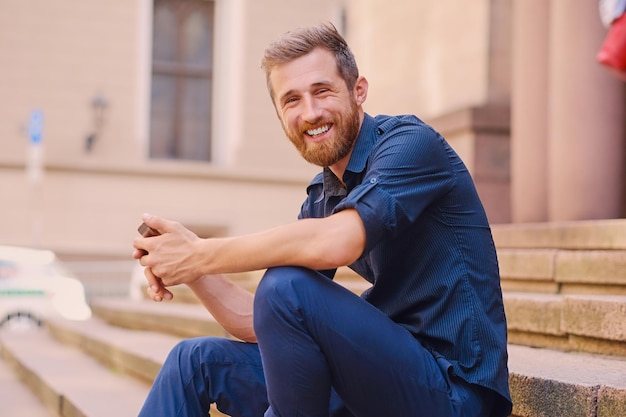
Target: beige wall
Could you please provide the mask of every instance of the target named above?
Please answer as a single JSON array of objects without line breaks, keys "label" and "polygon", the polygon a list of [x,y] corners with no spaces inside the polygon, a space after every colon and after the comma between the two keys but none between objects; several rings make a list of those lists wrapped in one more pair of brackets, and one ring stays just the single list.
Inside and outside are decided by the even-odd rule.
[{"label": "beige wall", "polygon": [[[101,255],[128,257],[141,212],[148,211],[177,219],[201,231],[226,234],[250,232],[295,219],[315,168],[302,162],[283,135],[270,102],[259,63],[263,49],[271,39],[294,26],[338,19],[340,9],[334,1],[261,2],[241,0],[217,0],[216,7],[215,95],[213,121],[216,161],[211,164],[146,159],[150,62],[151,0],[113,0],[108,2],[4,0],[0,4],[0,52],[3,64],[0,68],[0,189],[3,205],[0,221],[0,244],[47,246],[64,254]],[[44,146],[45,174],[40,184],[29,181],[25,173],[29,140],[26,129],[30,112],[36,108],[44,111]],[[108,102],[104,127],[91,152],[85,152],[85,139],[93,128],[92,100],[101,94]]]},{"label": "beige wall", "polygon": [[[304,188],[317,169],[303,162],[284,137],[265,88],[265,80],[259,64],[264,47],[279,34],[294,27],[329,20],[340,26],[341,6],[347,7],[346,35],[356,55],[362,73],[371,83],[365,110],[372,114],[414,113],[435,125],[459,152],[473,174],[492,223],[511,222],[510,142],[509,137],[511,84],[522,90],[525,85],[511,82],[513,7],[512,0],[427,1],[337,0],[216,0],[214,89],[212,121],[215,160],[212,164],[148,160],[147,155],[150,80],[151,0],[111,0],[103,2],[72,0],[1,0],[0,7],[0,193],[3,205],[0,220],[0,244],[42,245],[65,253],[127,257],[141,212],[149,211],[177,219],[206,233],[230,234],[250,232],[294,219],[304,195]],[[29,140],[24,127],[33,108],[45,112],[44,141],[46,173],[40,185],[29,182],[24,171]],[[84,141],[93,128],[92,101],[99,94],[108,101],[104,128],[91,153],[85,152]],[[623,178],[611,187],[623,188]]]},{"label": "beige wall", "polygon": [[351,0],[348,26],[348,36],[361,67],[361,72],[370,80],[370,90],[367,108],[373,113],[416,113],[426,119],[452,111],[486,102],[489,94],[489,26],[491,7],[491,0],[475,0],[459,2],[454,0],[396,2],[392,8],[388,2],[373,0]]},{"label": "beige wall", "polygon": [[510,0],[473,0],[461,2],[452,0],[395,2],[393,7],[380,0],[349,0],[348,38],[360,63],[360,71],[371,81],[366,110],[374,114],[414,113],[440,130],[462,158],[473,176],[491,222],[505,223],[510,221],[509,122],[512,6]]},{"label": "beige wall", "polygon": [[[138,107],[139,33],[137,26],[139,19],[139,6],[137,1],[114,0],[107,2],[86,2],[63,0],[53,2],[9,0],[0,3],[0,48],[3,60],[0,69],[0,112],[4,121],[0,124],[0,163],[23,163],[25,155],[24,146],[28,139],[21,130],[26,125],[30,111],[37,107],[45,112],[45,131],[46,161],[56,164],[89,164],[113,160],[117,163],[129,163],[139,159],[141,152],[138,139]],[[104,94],[111,103],[103,139],[97,146],[98,151],[88,156],[84,154],[84,138],[92,129],[91,101],[98,94]]]}]

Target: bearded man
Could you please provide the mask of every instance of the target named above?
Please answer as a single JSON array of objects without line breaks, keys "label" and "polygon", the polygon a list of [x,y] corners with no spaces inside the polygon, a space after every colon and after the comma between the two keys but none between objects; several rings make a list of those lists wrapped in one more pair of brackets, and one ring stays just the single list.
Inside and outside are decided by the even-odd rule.
[{"label": "bearded man", "polygon": [[[342,36],[329,24],[290,31],[267,48],[262,63],[270,96],[284,131],[304,159],[323,168],[309,186],[298,220],[260,233],[234,237],[201,239],[177,222],[146,214],[142,220],[161,235],[134,239],[135,256],[145,268],[149,294],[156,302],[173,297],[167,287],[183,283],[189,286],[216,320],[238,340],[210,337],[181,341],[168,356],[141,411],[141,417],[206,416],[211,404],[232,417],[505,417],[512,411],[508,383],[506,326],[496,253],[487,218],[467,168],[442,136],[414,115],[372,117],[363,111],[369,83],[358,71],[354,57]],[[337,267],[348,266],[373,285],[359,297],[331,280]],[[254,296],[219,274],[266,269]]]}]

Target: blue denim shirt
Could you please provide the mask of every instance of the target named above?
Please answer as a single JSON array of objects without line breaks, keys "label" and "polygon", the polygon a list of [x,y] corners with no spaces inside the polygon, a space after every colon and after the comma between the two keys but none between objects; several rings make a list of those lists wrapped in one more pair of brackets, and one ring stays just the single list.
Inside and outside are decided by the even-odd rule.
[{"label": "blue denim shirt", "polygon": [[366,231],[366,247],[362,257],[349,267],[374,285],[361,296],[409,331],[434,355],[450,362],[450,372],[470,382],[492,389],[501,395],[503,413],[510,410],[507,361],[507,334],[496,252],[487,218],[471,177],[463,162],[442,136],[415,116],[372,116],[366,115],[343,179],[345,187],[328,168],[316,176],[307,189],[308,196],[301,208],[300,218],[323,217],[347,208],[355,208],[361,217]]}]

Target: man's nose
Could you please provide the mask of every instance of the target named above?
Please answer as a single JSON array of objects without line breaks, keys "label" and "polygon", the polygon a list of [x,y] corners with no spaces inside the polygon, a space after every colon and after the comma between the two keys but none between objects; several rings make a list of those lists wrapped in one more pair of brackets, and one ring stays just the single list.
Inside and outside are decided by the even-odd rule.
[{"label": "man's nose", "polygon": [[317,102],[313,97],[303,97],[303,102],[302,117],[304,121],[311,123],[315,122],[319,120],[322,114],[321,108]]}]

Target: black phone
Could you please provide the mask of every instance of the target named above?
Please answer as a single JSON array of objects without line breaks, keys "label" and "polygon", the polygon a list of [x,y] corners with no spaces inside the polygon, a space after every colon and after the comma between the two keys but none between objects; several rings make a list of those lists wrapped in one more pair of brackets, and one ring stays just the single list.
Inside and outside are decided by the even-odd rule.
[{"label": "black phone", "polygon": [[151,237],[160,235],[160,232],[148,226],[144,223],[142,223],[138,228],[138,232],[144,237]]}]

